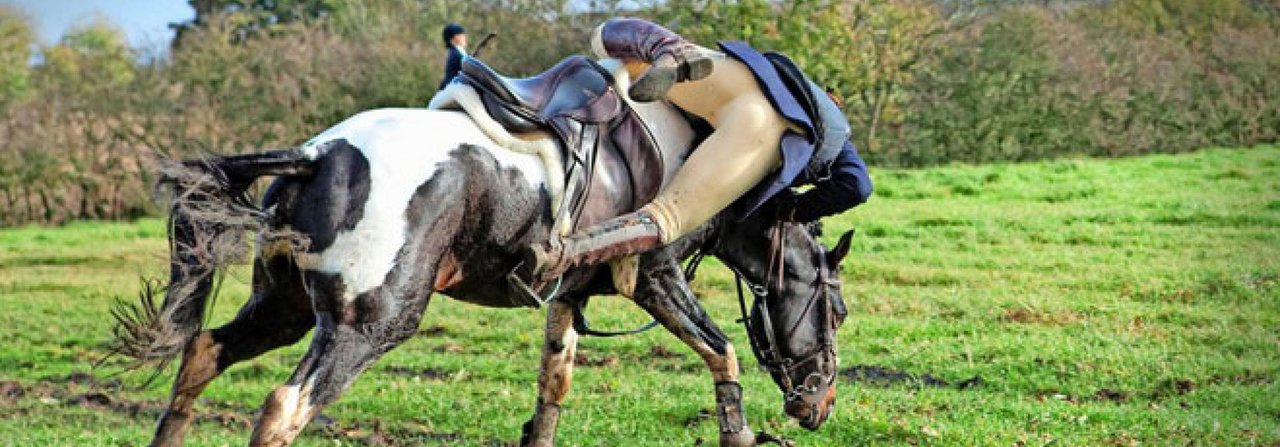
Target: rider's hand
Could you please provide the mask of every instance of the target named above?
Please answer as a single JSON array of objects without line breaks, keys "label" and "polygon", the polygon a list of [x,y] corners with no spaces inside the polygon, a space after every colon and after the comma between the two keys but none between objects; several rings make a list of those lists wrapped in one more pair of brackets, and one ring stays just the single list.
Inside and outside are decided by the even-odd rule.
[{"label": "rider's hand", "polygon": [[789,189],[784,189],[778,193],[769,201],[769,205],[772,209],[767,211],[772,213],[776,220],[786,222],[796,222],[797,194]]}]

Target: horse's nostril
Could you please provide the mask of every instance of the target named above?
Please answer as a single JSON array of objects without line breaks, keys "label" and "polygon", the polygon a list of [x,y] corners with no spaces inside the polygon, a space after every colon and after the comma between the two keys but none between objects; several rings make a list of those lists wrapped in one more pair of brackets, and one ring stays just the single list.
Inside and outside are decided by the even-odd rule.
[{"label": "horse's nostril", "polygon": [[784,405],[784,412],[790,416],[799,420],[804,421],[810,418],[811,414],[811,407],[804,403],[802,399],[788,400]]},{"label": "horse's nostril", "polygon": [[815,430],[819,428],[824,420],[822,416],[814,414],[807,418],[800,418],[799,423],[802,427],[808,430]]}]

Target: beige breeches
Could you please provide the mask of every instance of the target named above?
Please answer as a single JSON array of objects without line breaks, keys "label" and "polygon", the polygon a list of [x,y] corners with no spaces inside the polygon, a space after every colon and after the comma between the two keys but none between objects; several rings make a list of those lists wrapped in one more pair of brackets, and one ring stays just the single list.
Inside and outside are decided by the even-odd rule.
[{"label": "beige breeches", "polygon": [[683,109],[708,121],[715,130],[693,152],[674,177],[650,204],[643,207],[654,214],[665,244],[673,241],[706,222],[759,183],[780,164],[779,140],[787,125],[785,119],[779,115],[759,88],[754,76],[744,64],[717,53],[712,74],[702,80],[678,83],[668,92],[667,99]]}]

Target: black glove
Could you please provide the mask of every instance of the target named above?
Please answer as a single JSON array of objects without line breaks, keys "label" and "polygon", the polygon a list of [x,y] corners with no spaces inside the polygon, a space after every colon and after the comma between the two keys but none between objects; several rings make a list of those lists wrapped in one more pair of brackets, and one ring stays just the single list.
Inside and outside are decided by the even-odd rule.
[{"label": "black glove", "polygon": [[788,188],[780,191],[765,205],[770,209],[764,211],[772,213],[772,215],[777,221],[788,222],[796,222],[797,199],[798,195]]}]

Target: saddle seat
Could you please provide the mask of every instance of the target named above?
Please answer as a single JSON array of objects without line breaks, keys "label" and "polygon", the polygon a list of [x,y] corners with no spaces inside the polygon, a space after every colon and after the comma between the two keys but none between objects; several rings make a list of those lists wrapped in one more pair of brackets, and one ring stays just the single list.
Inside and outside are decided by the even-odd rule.
[{"label": "saddle seat", "polygon": [[556,116],[564,116],[585,123],[606,123],[620,112],[621,101],[610,90],[613,80],[611,75],[588,58],[576,56],[567,58],[544,72],[528,78],[511,78],[502,75],[475,58],[466,58],[461,67],[462,81],[484,92],[481,97],[489,114],[510,131],[520,133],[545,128]]}]

